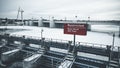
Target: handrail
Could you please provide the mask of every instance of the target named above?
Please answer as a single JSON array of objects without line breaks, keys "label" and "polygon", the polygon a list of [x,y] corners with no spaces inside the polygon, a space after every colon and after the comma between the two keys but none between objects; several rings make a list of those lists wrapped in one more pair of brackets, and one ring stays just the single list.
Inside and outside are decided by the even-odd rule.
[{"label": "handrail", "polygon": [[[83,42],[81,42],[77,41],[76,44],[76,46],[80,46],[81,45],[93,47],[106,48],[106,46],[111,46],[113,45],[108,45],[95,43]],[[29,39],[27,38],[32,39],[41,40],[43,38],[35,36],[30,36],[22,35],[13,34],[9,36],[16,37],[23,37],[24,36],[26,40],[27,39]],[[63,43],[67,43],[72,40],[67,40],[55,39],[49,38],[45,38],[46,43],[47,41],[50,42],[54,42],[58,43],[57,42]],[[120,46],[114,46],[114,50],[115,50]],[[73,43],[72,41],[72,43],[71,46]],[[2,35],[3,35],[3,34],[2,33]]]}]

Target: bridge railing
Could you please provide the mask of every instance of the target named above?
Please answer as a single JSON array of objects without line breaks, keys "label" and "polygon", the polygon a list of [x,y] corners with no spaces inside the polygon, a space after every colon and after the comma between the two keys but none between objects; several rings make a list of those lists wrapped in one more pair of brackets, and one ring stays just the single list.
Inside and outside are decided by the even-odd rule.
[{"label": "bridge railing", "polygon": [[27,38],[34,39],[41,39],[41,37],[34,36],[30,36],[22,35],[13,34],[10,36],[19,37],[25,37],[27,40]]},{"label": "bridge railing", "polygon": [[61,43],[68,43],[69,40],[65,40],[57,39],[45,38],[45,41],[48,41]]},{"label": "bridge railing", "polygon": [[103,44],[94,43],[82,42],[78,42],[78,45],[90,46],[93,47],[106,48],[107,45]]},{"label": "bridge railing", "polygon": [[[76,42],[76,45],[79,46],[80,45],[93,47],[99,48],[103,48],[107,49],[107,46],[111,46],[112,48],[112,45],[108,45],[95,43],[82,42]],[[47,40],[53,42],[51,41],[62,43],[68,43],[70,41],[68,40],[55,39],[45,38]],[[120,46],[114,46],[113,49],[114,51],[118,51],[118,47]],[[71,44],[73,45],[73,41]]]}]

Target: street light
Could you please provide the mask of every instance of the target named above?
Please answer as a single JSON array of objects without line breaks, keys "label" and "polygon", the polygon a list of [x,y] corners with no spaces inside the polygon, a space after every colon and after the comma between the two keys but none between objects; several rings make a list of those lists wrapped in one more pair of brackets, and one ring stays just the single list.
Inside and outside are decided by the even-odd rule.
[{"label": "street light", "polygon": [[41,39],[43,35],[43,31],[45,30],[41,29]]},{"label": "street light", "polygon": [[[109,59],[109,63],[111,61],[113,54],[114,45],[115,41],[115,33],[113,33],[112,37],[113,35],[113,41],[112,39],[113,43],[112,41],[112,47],[110,51]],[[108,66],[109,68],[109,65]]]},{"label": "street light", "polygon": [[77,15],[75,16],[76,22],[76,24],[78,20],[77,19]]},{"label": "street light", "polygon": [[88,23],[90,20],[90,16],[88,16]]},{"label": "street light", "polygon": [[120,24],[119,26],[119,38],[120,36]]},{"label": "street light", "polygon": [[114,49],[115,37],[115,33],[113,33],[113,40],[112,45]]}]

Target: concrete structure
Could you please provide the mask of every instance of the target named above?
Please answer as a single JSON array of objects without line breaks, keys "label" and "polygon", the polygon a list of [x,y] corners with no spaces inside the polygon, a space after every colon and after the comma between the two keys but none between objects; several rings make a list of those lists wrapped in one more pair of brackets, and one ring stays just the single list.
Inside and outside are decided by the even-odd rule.
[{"label": "concrete structure", "polygon": [[39,27],[43,27],[43,24],[42,20],[43,22],[42,16],[38,21],[38,25]]},{"label": "concrete structure", "polygon": [[23,68],[35,68],[37,65],[37,63],[36,63],[39,58],[41,58],[42,54],[35,54],[23,60]]},{"label": "concrete structure", "polygon": [[[35,26],[44,27],[57,28],[63,28],[65,22],[66,23],[79,23],[79,24],[83,23],[88,24],[88,28],[87,28],[90,32],[91,28],[91,25],[115,25],[120,27],[120,20],[119,21],[117,20],[103,20],[105,21],[99,20],[76,20],[78,21],[74,20],[55,20],[53,16],[51,19],[50,17],[50,20],[45,19],[41,18],[38,20],[31,19],[25,20],[23,21],[26,26]],[[7,25],[5,24],[7,20],[8,23],[7,24],[11,23],[12,21],[12,25],[13,24],[17,22],[17,26],[18,25],[24,24],[20,22],[22,22],[22,20],[10,19],[1,18],[0,21],[2,26],[3,25]],[[119,38],[120,36],[120,28],[119,29]]]},{"label": "concrete structure", "polygon": [[[5,39],[7,41],[6,45],[1,47],[0,50],[0,55],[4,56],[1,59],[3,64],[4,64],[9,67],[9,65],[18,61],[20,61],[25,64],[21,65],[24,68],[34,68],[34,65],[37,65],[43,68],[107,68],[108,66],[112,68],[120,68],[119,66],[120,60],[119,62],[120,57],[117,56],[120,56],[119,47],[116,48],[118,48],[118,52],[117,50],[113,50],[113,52],[110,47],[106,45],[103,46],[107,46],[105,48],[99,47],[97,47],[102,45],[100,44],[91,44],[93,45],[92,47],[89,42],[89,45],[85,44],[81,44],[79,43],[75,45],[75,48],[72,47],[74,47],[73,44],[72,45],[70,41],[65,42],[55,41],[56,40],[52,41],[47,39],[39,38],[39,39],[28,37],[30,36],[23,36],[19,37],[15,36],[9,36],[9,34],[4,34],[0,35],[0,40],[3,39]],[[85,57],[77,54],[77,53],[81,52],[91,54],[108,57],[108,58],[112,58],[109,61],[101,60],[95,58],[91,58],[88,56]],[[50,47],[55,48],[56,48],[68,50],[68,53],[58,52],[49,50]],[[15,41],[18,41],[25,44],[24,47],[20,48],[22,50],[16,49],[22,44],[17,45],[13,42]],[[27,45],[28,44],[36,44],[42,46],[38,48],[34,48]],[[94,45],[98,45],[99,46],[94,46]],[[113,53],[112,54],[112,55],[109,54]],[[17,68],[19,68],[18,66]]]},{"label": "concrete structure", "polygon": [[[13,50],[2,53],[1,58],[2,60],[0,61],[5,62],[9,62],[14,60],[16,58],[14,57],[18,57],[17,56],[13,56],[21,50],[19,49],[15,49]],[[13,58],[14,58],[14,59],[13,60]]]},{"label": "concrete structure", "polygon": [[24,24],[24,25],[28,26],[29,25],[29,21],[25,21]]},{"label": "concrete structure", "polygon": [[29,26],[32,26],[33,24],[33,20],[29,20]]},{"label": "concrete structure", "polygon": [[53,16],[52,18],[51,18],[49,23],[50,23],[49,27],[51,28],[55,28],[55,21]]},{"label": "concrete structure", "polygon": [[[77,22],[74,20],[58,20],[54,19],[54,17],[53,17],[51,18],[50,19],[50,20],[45,19],[41,18],[39,20],[29,19],[25,19],[24,22],[28,21],[30,24],[33,25],[35,23],[39,23],[39,26],[41,26],[41,24],[44,26],[46,25],[44,24],[48,24],[50,28],[51,27],[56,27],[57,28],[62,27],[62,24],[67,23],[86,23],[92,25],[116,25],[120,26],[120,20],[77,20]],[[7,19],[8,20],[8,24],[9,24],[11,20],[15,20],[12,22],[21,22],[22,20],[11,19]],[[1,23],[2,22],[5,22],[7,20],[4,18],[0,18]],[[59,27],[56,25],[61,25]],[[31,22],[29,22],[29,21],[33,21]],[[37,24],[36,26],[38,26]],[[41,23],[40,23],[40,22],[41,22]]]}]

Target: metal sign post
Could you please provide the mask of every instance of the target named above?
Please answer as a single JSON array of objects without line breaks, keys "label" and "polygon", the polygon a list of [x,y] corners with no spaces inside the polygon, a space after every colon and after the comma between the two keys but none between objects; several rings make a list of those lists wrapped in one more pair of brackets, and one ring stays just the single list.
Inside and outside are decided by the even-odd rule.
[{"label": "metal sign post", "polygon": [[74,42],[73,53],[75,50],[75,43],[76,35],[74,33],[74,38],[73,41],[74,41],[73,44]]},{"label": "metal sign post", "polygon": [[75,45],[76,35],[87,35],[87,24],[64,24],[64,34],[70,34],[74,35],[73,42],[73,51],[75,54]]}]

